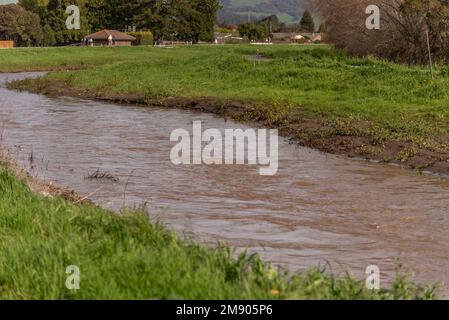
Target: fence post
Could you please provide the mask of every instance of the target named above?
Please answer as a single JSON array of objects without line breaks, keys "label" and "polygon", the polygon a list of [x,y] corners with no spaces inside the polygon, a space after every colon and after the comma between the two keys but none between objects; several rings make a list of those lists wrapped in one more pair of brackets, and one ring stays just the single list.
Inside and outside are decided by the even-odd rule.
[{"label": "fence post", "polygon": [[431,79],[433,79],[433,66],[431,52],[430,44],[429,33],[428,29],[426,29],[426,33],[427,45],[429,61],[429,66]]}]

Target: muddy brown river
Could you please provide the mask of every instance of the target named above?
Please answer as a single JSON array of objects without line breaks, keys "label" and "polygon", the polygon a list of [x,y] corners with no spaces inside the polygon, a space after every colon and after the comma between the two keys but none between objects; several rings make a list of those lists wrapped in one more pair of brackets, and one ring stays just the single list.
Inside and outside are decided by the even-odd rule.
[{"label": "muddy brown river", "polygon": [[[203,241],[214,243],[222,241],[239,249],[247,248],[260,253],[266,260],[293,270],[301,270],[329,262],[337,273],[349,270],[355,277],[364,277],[366,266],[375,265],[380,267],[383,284],[392,278],[400,261],[412,280],[422,283],[439,283],[444,292],[448,292],[445,282],[449,277],[449,179],[420,174],[393,166],[373,163],[324,154],[310,149],[291,145],[285,140],[279,140],[279,170],[276,176],[260,176],[255,166],[174,166],[170,160],[170,151],[174,144],[170,139],[171,131],[180,127],[191,131],[193,120],[202,120],[205,127],[221,129],[228,128],[245,128],[245,126],[212,115],[178,110],[117,105],[62,97],[50,98],[40,95],[11,91],[4,88],[5,82],[37,74],[1,74],[0,79],[0,128],[2,132],[2,144],[27,168],[40,177],[73,189],[108,208],[114,209],[146,203],[151,216],[183,234],[192,234]],[[84,179],[98,168],[118,178],[118,182]],[[30,164],[30,153],[34,160]]]}]

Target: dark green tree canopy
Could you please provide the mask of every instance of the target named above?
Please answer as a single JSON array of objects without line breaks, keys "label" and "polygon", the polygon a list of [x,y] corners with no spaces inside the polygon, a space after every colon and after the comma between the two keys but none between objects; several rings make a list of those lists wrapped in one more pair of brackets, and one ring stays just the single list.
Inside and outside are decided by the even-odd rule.
[{"label": "dark green tree canopy", "polygon": [[[156,41],[163,40],[172,40],[191,41],[195,43],[199,41],[212,41],[215,21],[220,5],[218,0],[19,0],[20,5],[27,9],[38,14],[42,22],[42,26],[48,25],[45,30],[50,33],[49,26],[55,34],[56,42],[60,44],[64,44],[79,40],[88,33],[104,29],[116,29],[122,31],[127,31],[132,28],[142,31],[151,31],[154,35]],[[65,9],[70,3],[79,6],[81,14],[81,31],[66,30],[64,26],[66,18]]]},{"label": "dark green tree canopy", "polygon": [[314,32],[315,30],[315,23],[313,18],[311,14],[307,9],[304,13],[302,18],[300,22],[300,27],[301,31],[310,32]]},{"label": "dark green tree canopy", "polygon": [[250,22],[248,23],[242,24],[238,26],[238,31],[242,37],[246,37],[250,40],[248,41],[257,40],[263,40],[267,39],[270,35],[269,30],[266,23],[260,23]]},{"label": "dark green tree canopy", "polygon": [[40,45],[42,40],[42,34],[39,16],[36,14],[28,11],[16,4],[9,4],[7,5],[0,5],[0,37],[6,40],[6,39],[15,40],[19,46],[32,46]]}]

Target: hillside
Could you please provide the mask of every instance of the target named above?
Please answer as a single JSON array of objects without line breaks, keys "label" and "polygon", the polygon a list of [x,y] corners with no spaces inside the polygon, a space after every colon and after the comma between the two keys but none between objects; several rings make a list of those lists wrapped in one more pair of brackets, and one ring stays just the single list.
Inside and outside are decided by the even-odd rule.
[{"label": "hillside", "polygon": [[299,21],[300,17],[302,14],[304,4],[307,0],[220,0],[224,8],[220,11],[218,19],[220,23],[235,24],[245,22],[249,19],[253,20],[271,15],[276,14],[282,22],[292,22]]}]

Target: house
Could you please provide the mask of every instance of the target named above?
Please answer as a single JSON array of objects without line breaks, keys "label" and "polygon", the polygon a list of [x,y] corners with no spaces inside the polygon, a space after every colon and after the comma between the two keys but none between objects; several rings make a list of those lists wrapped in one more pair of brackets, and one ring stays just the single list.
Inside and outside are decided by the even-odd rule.
[{"label": "house", "polygon": [[227,33],[215,32],[214,35],[215,40],[214,43],[217,44],[233,44],[244,43],[245,41],[245,39],[244,38],[239,36],[235,36],[234,33]]},{"label": "house", "polygon": [[291,32],[293,33],[273,33],[272,36],[272,41],[275,43],[318,43],[322,41],[322,35],[319,33],[301,33],[301,34]]},{"label": "house", "polygon": [[291,42],[294,43],[304,43],[305,41],[305,37],[299,34],[296,34],[291,37]]},{"label": "house", "polygon": [[231,33],[227,33],[215,32],[214,34],[215,44],[222,44],[226,43],[230,38],[231,40],[232,35]]},{"label": "house", "polygon": [[323,38],[321,34],[322,33],[316,33],[318,34],[313,34],[312,38],[311,36],[311,41],[315,43],[322,42],[322,38]]},{"label": "house", "polygon": [[320,33],[302,33],[302,34],[309,43],[318,43],[322,41],[322,34]]},{"label": "house", "polygon": [[15,47],[15,41],[13,40],[0,40],[0,48],[11,48]]},{"label": "house", "polygon": [[291,43],[292,41],[292,37],[293,37],[296,35],[292,33],[272,33],[271,40],[275,43]]},{"label": "house", "polygon": [[287,32],[283,33],[272,33],[272,37],[271,39],[273,43],[304,43],[306,39],[303,35],[297,33],[291,32]]},{"label": "house", "polygon": [[89,35],[88,34],[85,38],[87,46],[89,44],[95,46],[131,46],[132,42],[136,40],[136,38],[132,36],[122,32],[115,30],[107,30],[105,29]]}]

